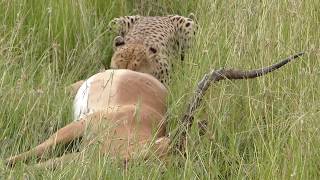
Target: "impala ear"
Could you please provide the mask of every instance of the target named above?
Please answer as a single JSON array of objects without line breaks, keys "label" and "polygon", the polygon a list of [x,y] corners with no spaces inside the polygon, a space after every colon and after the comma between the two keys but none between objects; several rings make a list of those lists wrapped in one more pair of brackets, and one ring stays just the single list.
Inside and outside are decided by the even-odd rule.
[{"label": "impala ear", "polygon": [[124,38],[120,36],[116,36],[114,40],[114,46],[117,47],[121,46],[125,44],[124,39]]},{"label": "impala ear", "polygon": [[156,54],[157,53],[157,49],[153,47],[150,47],[149,50],[149,52],[153,53],[151,54]]}]

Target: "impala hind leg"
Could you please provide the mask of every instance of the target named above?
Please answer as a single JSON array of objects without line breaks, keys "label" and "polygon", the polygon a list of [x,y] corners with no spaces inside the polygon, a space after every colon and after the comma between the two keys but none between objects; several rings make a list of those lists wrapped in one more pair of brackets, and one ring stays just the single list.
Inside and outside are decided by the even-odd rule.
[{"label": "impala hind leg", "polygon": [[146,154],[144,155],[146,155],[144,159],[147,159],[153,156],[155,156],[161,159],[162,158],[166,156],[169,152],[170,148],[170,138],[164,136],[155,140],[155,142],[151,144],[150,148],[145,149],[140,151],[141,152]]},{"label": "impala hind leg", "polygon": [[12,166],[18,161],[25,161],[29,158],[33,156],[37,156],[38,157],[42,156],[45,152],[55,147],[55,145],[69,142],[76,138],[78,138],[82,136],[85,130],[86,125],[86,121],[84,118],[83,120],[75,121],[58,130],[56,133],[51,136],[45,141],[39,145],[26,152],[13,156],[7,159],[6,160],[6,164],[10,166]]},{"label": "impala hind leg", "polygon": [[155,154],[156,153],[159,158],[160,156],[160,158],[165,156],[169,153],[170,147],[170,140],[171,142],[170,138],[166,137],[162,137],[158,138],[155,142],[154,146],[155,150]]},{"label": "impala hind leg", "polygon": [[62,166],[68,163],[72,162],[76,160],[80,160],[81,156],[81,152],[76,152],[78,153],[74,153],[66,154],[60,157],[50,159],[46,161],[42,162],[39,163],[34,166],[35,168],[44,169],[42,168],[49,169],[54,169],[58,167],[58,166]]}]

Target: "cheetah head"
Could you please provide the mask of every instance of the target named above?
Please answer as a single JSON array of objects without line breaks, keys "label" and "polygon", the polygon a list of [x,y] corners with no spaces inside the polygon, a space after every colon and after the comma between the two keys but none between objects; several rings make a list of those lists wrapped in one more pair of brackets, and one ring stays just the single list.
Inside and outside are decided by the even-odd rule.
[{"label": "cheetah head", "polygon": [[157,49],[152,47],[147,47],[141,43],[133,44],[126,44],[122,36],[117,36],[114,40],[114,52],[113,56],[111,60],[111,68],[118,69],[129,69],[135,71],[151,74],[155,73],[154,72],[154,63],[152,62],[154,58],[157,54]]}]

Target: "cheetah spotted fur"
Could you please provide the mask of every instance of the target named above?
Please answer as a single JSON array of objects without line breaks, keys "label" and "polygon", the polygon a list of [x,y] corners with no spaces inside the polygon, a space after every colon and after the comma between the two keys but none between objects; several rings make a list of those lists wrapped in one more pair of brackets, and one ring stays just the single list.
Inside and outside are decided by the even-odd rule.
[{"label": "cheetah spotted fur", "polygon": [[115,31],[117,35],[114,40],[114,53],[111,60],[111,68],[120,69],[128,69],[151,74],[163,83],[167,85],[170,78],[169,74],[172,67],[172,59],[179,58],[184,59],[185,52],[189,47],[196,32],[197,27],[194,15],[190,14],[187,18],[179,15],[158,16],[150,17],[152,16],[126,16],[113,19],[109,24],[110,30]]}]

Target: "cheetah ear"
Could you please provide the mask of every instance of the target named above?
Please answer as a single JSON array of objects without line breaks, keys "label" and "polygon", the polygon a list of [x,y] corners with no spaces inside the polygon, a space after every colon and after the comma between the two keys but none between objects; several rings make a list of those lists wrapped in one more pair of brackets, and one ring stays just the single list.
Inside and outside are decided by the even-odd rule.
[{"label": "cheetah ear", "polygon": [[119,36],[116,36],[114,40],[114,46],[116,47],[121,46],[125,44],[123,37]]},{"label": "cheetah ear", "polygon": [[149,50],[149,52],[153,53],[151,54],[156,54],[157,53],[157,49],[153,47],[150,47]]},{"label": "cheetah ear", "polygon": [[191,12],[188,16],[188,18],[192,19],[193,20],[197,19],[196,18],[194,14],[192,13]]}]

